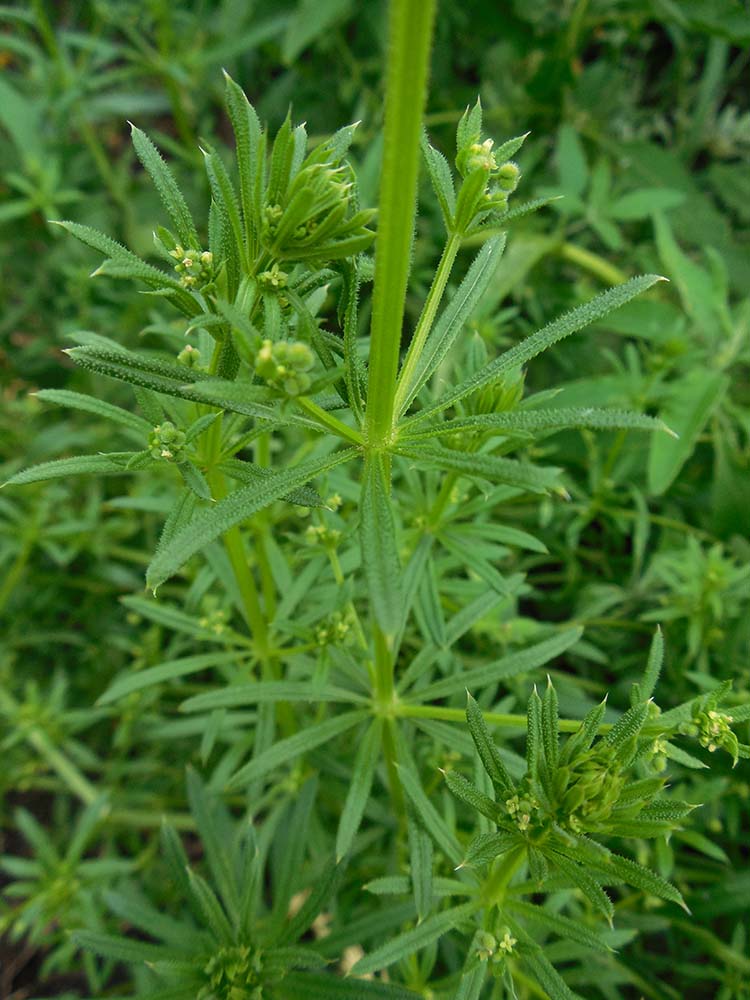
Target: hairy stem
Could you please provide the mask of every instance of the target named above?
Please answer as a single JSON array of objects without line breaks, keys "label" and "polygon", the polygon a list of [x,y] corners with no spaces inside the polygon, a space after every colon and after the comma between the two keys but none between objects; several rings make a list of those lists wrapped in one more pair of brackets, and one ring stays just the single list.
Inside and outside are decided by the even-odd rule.
[{"label": "hairy stem", "polygon": [[386,80],[384,143],[376,250],[366,424],[368,442],[380,448],[389,441],[392,427],[400,344],[415,218],[422,118],[426,97],[435,0],[392,0],[390,7],[388,70]]}]

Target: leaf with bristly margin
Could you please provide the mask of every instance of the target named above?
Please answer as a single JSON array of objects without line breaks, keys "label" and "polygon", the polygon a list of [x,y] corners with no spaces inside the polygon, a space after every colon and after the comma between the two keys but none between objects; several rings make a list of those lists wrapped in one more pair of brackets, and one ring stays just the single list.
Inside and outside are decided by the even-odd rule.
[{"label": "leaf with bristly margin", "polygon": [[456,866],[460,863],[463,852],[460,844],[442,817],[429,800],[422,787],[418,776],[411,766],[400,765],[398,770],[404,791],[414,807],[415,811],[425,830],[430,834],[437,845]]},{"label": "leaf with bristly margin", "polygon": [[546,688],[542,703],[542,737],[546,762],[550,775],[554,774],[557,767],[559,752],[559,715],[557,694],[548,675]]},{"label": "leaf with bristly margin", "polygon": [[647,665],[642,680],[633,685],[630,702],[634,705],[643,700],[648,700],[653,694],[662,668],[664,655],[664,642],[661,629],[658,625],[650,647]]},{"label": "leaf with bristly margin", "polygon": [[163,961],[185,962],[185,952],[181,949],[167,947],[133,939],[101,933],[80,930],[73,933],[73,939],[80,947],[106,958],[125,963],[138,965]]},{"label": "leaf with bristly margin", "polygon": [[483,833],[478,835],[470,842],[465,859],[460,867],[479,867],[490,863],[500,856],[519,844],[519,838],[518,834],[501,831]]},{"label": "leaf with bristly margin", "polygon": [[433,841],[418,818],[413,808],[409,807],[407,811],[407,833],[409,848],[410,874],[410,882],[419,923],[425,918],[432,908],[433,898]]},{"label": "leaf with bristly margin", "polygon": [[606,710],[607,696],[601,702],[592,708],[583,719],[578,730],[570,736],[564,745],[562,755],[564,762],[569,762],[577,755],[589,749],[597,735]]},{"label": "leaf with bristly margin", "polygon": [[229,853],[227,835],[231,829],[228,812],[222,803],[208,790],[192,767],[187,768],[187,792],[189,805],[201,838],[204,854],[214,881],[228,914],[234,923],[238,919],[240,903],[235,870]]},{"label": "leaf with bristly margin", "polygon": [[528,700],[527,717],[526,756],[528,773],[534,780],[537,776],[539,767],[539,761],[542,750],[542,702],[539,696],[535,685]]},{"label": "leaf with bristly margin", "polygon": [[177,463],[177,468],[187,488],[191,491],[200,499],[207,501],[212,500],[212,493],[211,488],[204,474],[194,465],[189,461]]},{"label": "leaf with bristly margin", "polygon": [[600,934],[580,921],[572,919],[518,899],[513,899],[510,905],[514,915],[523,917],[525,922],[535,924],[544,931],[548,931],[589,948],[603,952],[612,952],[611,948],[602,938]]},{"label": "leaf with bristly margin", "polygon": [[334,717],[303,730],[290,737],[280,740],[239,769],[227,782],[227,790],[233,790],[244,787],[253,781],[264,776],[277,767],[288,764],[300,756],[342,734],[367,718],[367,713],[360,711],[352,711]]},{"label": "leaf with bristly margin", "polygon": [[382,459],[377,455],[373,455],[365,462],[360,505],[360,538],[363,567],[375,619],[385,636],[394,636],[399,626],[403,598],[402,591],[401,570],[396,537],[396,528],[391,501],[388,492]]},{"label": "leaf with bristly margin", "polygon": [[340,860],[348,853],[361,822],[370,793],[376,768],[380,759],[383,719],[375,718],[370,725],[359,745],[355,758],[346,798],[341,814],[336,840],[336,859]]},{"label": "leaf with bristly margin", "polygon": [[363,976],[385,968],[414,953],[428,946],[453,929],[465,923],[476,911],[475,904],[462,904],[427,918],[416,927],[398,936],[362,958],[353,968],[352,975]]},{"label": "leaf with bristly margin", "polygon": [[411,382],[406,388],[406,395],[399,409],[399,416],[405,412],[422,387],[440,366],[459,336],[466,322],[481,299],[494,275],[505,248],[505,235],[490,238],[480,250],[455,293],[435,324],[426,341],[417,362]]},{"label": "leaf with bristly margin", "polygon": [[106,420],[110,420],[121,425],[134,432],[147,435],[152,431],[152,426],[148,421],[136,414],[88,395],[69,390],[43,389],[35,393],[36,397],[44,402],[49,402],[75,409],[92,413]]},{"label": "leaf with bristly margin", "polygon": [[246,258],[246,248],[243,230],[236,193],[230,178],[219,155],[208,145],[203,151],[205,166],[213,199],[221,209],[229,225],[234,243],[234,264],[239,267],[240,263]]},{"label": "leaf with bristly margin", "polygon": [[226,105],[234,133],[240,190],[240,198],[246,230],[257,239],[255,230],[257,225],[255,192],[260,169],[259,154],[261,146],[261,126],[257,114],[242,89],[228,74],[224,71]]},{"label": "leaf with bristly margin", "polygon": [[655,872],[629,859],[619,855],[610,853],[608,857],[597,863],[592,858],[587,858],[587,865],[593,865],[600,872],[606,876],[615,875],[618,880],[654,896],[676,903],[689,912],[682,895],[677,888]]},{"label": "leaf with bristly margin", "polygon": [[455,188],[450,167],[445,157],[430,144],[427,134],[423,132],[421,142],[421,146],[428,174],[442,213],[446,229],[451,232],[456,206]]},{"label": "leaf with bristly margin", "polygon": [[107,259],[93,274],[107,273],[116,278],[134,278],[144,281],[152,290],[161,291],[168,289],[173,303],[186,315],[191,317],[201,312],[201,307],[197,300],[175,280],[166,273],[146,263],[113,239],[87,226],[69,221],[54,221],[54,225],[59,225],[86,245],[103,254]]},{"label": "leaf with bristly margin", "polygon": [[459,152],[467,145],[478,141],[481,136],[482,123],[483,119],[481,101],[477,96],[477,100],[472,107],[467,106],[458,123],[456,135],[456,147]]},{"label": "leaf with bristly margin", "polygon": [[186,248],[196,249],[200,247],[199,238],[188,206],[169,168],[157,148],[144,132],[131,123],[131,135],[136,154],[153,181],[163,205],[174,225],[178,236]]},{"label": "leaf with bristly margin", "polygon": [[[541,948],[533,944],[523,951],[522,960],[523,964],[531,973],[534,978],[544,990],[544,996],[551,1000],[582,1000],[581,996],[571,990],[546,956]],[[520,930],[518,926],[514,921],[510,921],[512,929],[518,934]]]},{"label": "leaf with bristly margin", "polygon": [[199,909],[212,934],[224,945],[231,945],[234,938],[232,926],[215,892],[204,878],[188,868],[187,872],[190,888],[190,896]]},{"label": "leaf with bristly margin", "polygon": [[449,770],[444,772],[446,783],[451,792],[460,800],[493,822],[497,821],[499,810],[497,803],[481,792],[470,782],[457,772]]},{"label": "leaf with bristly margin", "polygon": [[626,744],[637,738],[649,714],[649,703],[645,702],[634,706],[625,712],[603,739],[605,744],[615,750],[619,750]]},{"label": "leaf with bristly margin", "polygon": [[[217,464],[217,469],[226,475],[246,485],[256,483],[272,474],[272,469],[256,465],[248,461],[231,458]],[[321,507],[326,507],[326,502],[314,488],[305,486],[291,492],[282,499],[299,506],[316,508]]]},{"label": "leaf with bristly margin", "polygon": [[215,505],[198,513],[187,526],[175,534],[154,556],[147,573],[147,584],[154,590],[165,580],[176,573],[190,558],[228,530],[320,474],[352,459],[358,453],[356,449],[347,449],[322,458],[312,459],[288,469],[281,469],[256,484],[239,488]]},{"label": "leaf with bristly margin", "polygon": [[420,701],[429,702],[441,699],[464,689],[470,690],[523,674],[542,666],[574,645],[582,636],[582,629],[577,627],[562,630],[550,638],[522,650],[515,652],[496,661],[444,679],[419,690],[415,695]]},{"label": "leaf with bristly margin", "polygon": [[546,852],[547,858],[565,875],[574,886],[580,890],[596,910],[602,913],[611,924],[614,913],[614,905],[599,883],[595,880],[588,870],[566,856],[554,851]]},{"label": "leaf with bristly margin", "polygon": [[419,425],[404,429],[400,439],[405,441],[470,432],[485,433],[491,431],[504,435],[516,434],[523,436],[540,432],[584,428],[599,430],[631,430],[672,432],[661,419],[633,412],[584,407],[563,407],[557,408],[523,409],[462,417],[423,426]]},{"label": "leaf with bristly margin", "polygon": [[274,995],[284,1000],[327,1000],[419,1000],[419,995],[401,986],[376,980],[344,979],[332,974],[328,975],[296,973],[290,973],[274,985]]},{"label": "leaf with bristly margin", "polygon": [[244,655],[236,650],[231,652],[223,652],[205,653],[167,661],[156,666],[135,672],[131,670],[118,676],[97,700],[96,704],[101,706],[114,702],[133,693],[141,691],[153,686],[193,674],[204,670],[227,665],[239,666]]},{"label": "leaf with bristly margin", "polygon": [[570,311],[528,337],[449,391],[435,402],[407,420],[404,426],[410,425],[443,410],[498,379],[505,373],[523,365],[556,343],[591,324],[600,320],[658,282],[667,279],[651,274],[634,278],[601,294],[589,302]]},{"label": "leaf with bristly margin", "polygon": [[464,972],[452,1000],[479,1000],[486,976],[487,970],[487,964],[480,962],[473,970]]},{"label": "leaf with bristly margin", "polygon": [[437,445],[414,447],[398,445],[393,449],[395,453],[411,460],[417,465],[454,472],[493,483],[506,485],[536,493],[546,493],[558,486],[560,470],[556,468],[540,468],[531,464],[488,454],[454,450]]},{"label": "leaf with bristly margin", "polygon": [[467,694],[466,711],[466,720],[469,725],[469,731],[483,766],[500,798],[504,800],[515,794],[516,787],[491,736],[479,706],[469,693]]},{"label": "leaf with bristly margin", "polygon": [[129,472],[128,462],[144,453],[138,452],[120,452],[116,453],[70,457],[42,463],[19,472],[6,481],[3,485],[21,485],[84,474],[107,475],[124,474]]},{"label": "leaf with bristly margin", "polygon": [[365,697],[337,686],[300,681],[257,681],[245,684],[235,684],[223,689],[211,691],[191,697],[180,705],[180,711],[188,713],[226,708],[234,708],[251,704],[272,703],[284,701],[314,704],[318,702],[350,703],[361,703],[366,701]]}]

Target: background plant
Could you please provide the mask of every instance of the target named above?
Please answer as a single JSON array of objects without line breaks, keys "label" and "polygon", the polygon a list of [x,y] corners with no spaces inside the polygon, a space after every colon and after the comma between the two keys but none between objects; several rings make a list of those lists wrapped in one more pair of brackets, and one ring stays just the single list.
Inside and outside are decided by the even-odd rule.
[{"label": "background plant", "polygon": [[[654,12],[634,7],[615,19],[604,6],[572,21],[568,47],[561,51],[555,12],[531,22],[522,13],[503,24],[503,42],[488,47],[459,16],[440,12],[433,84],[433,111],[474,104],[476,83],[447,70],[439,43],[443,32],[458,46],[458,65],[466,66],[472,53],[486,54],[478,74],[493,82],[481,87],[488,133],[512,135],[532,125],[535,129],[519,153],[523,186],[511,198],[511,207],[533,194],[552,195],[565,170],[565,178],[585,176],[579,191],[606,191],[606,168],[597,169],[587,188],[586,165],[602,158],[624,194],[635,189],[642,214],[615,220],[628,238],[619,250],[587,218],[596,216],[584,203],[560,217],[565,227],[550,237],[550,212],[515,222],[507,251],[465,329],[478,331],[473,343],[463,334],[453,357],[456,372],[441,378],[468,379],[488,354],[491,357],[563,310],[590,298],[600,281],[616,283],[633,270],[659,270],[678,278],[669,231],[680,241],[685,278],[678,287],[688,307],[686,319],[670,306],[672,291],[635,301],[596,328],[597,344],[617,349],[591,352],[591,340],[572,338],[529,366],[527,392],[568,381],[573,372],[581,384],[566,387],[553,405],[644,409],[674,398],[676,404],[663,417],[681,433],[677,445],[666,435],[565,432],[529,445],[529,437],[515,439],[516,450],[542,464],[563,467],[571,503],[525,497],[499,486],[489,503],[480,492],[473,502],[464,495],[472,488],[465,478],[445,490],[438,471],[422,473],[412,468],[415,459],[394,459],[394,489],[400,511],[409,511],[400,527],[401,560],[418,550],[427,568],[414,596],[414,616],[403,630],[401,663],[410,661],[414,652],[424,650],[413,683],[428,690],[428,683],[449,680],[458,666],[477,669],[558,630],[539,622],[571,622],[587,625],[585,639],[555,664],[555,684],[568,717],[579,719],[594,698],[612,689],[611,701],[627,704],[626,689],[643,656],[652,625],[638,615],[664,620],[668,641],[669,704],[693,704],[698,693],[711,688],[711,676],[738,676],[741,689],[747,618],[741,614],[747,599],[740,570],[745,547],[739,518],[746,451],[741,366],[747,363],[737,269],[744,258],[736,243],[744,238],[740,213],[731,230],[718,200],[731,192],[730,176],[741,176],[741,139],[711,152],[713,140],[678,140],[680,114],[693,114],[695,93],[704,94],[706,135],[715,134],[711,123],[728,120],[726,110],[740,102],[737,44],[742,45],[742,24],[727,14],[726,25],[691,10],[680,24],[655,17],[658,27],[643,30]],[[95,482],[60,480],[48,487],[4,492],[8,524],[6,549],[13,586],[6,586],[5,600],[14,612],[8,632],[7,686],[14,700],[3,707],[14,736],[8,786],[44,795],[40,810],[63,788],[93,802],[100,784],[114,792],[109,831],[127,842],[129,855],[147,857],[150,829],[164,810],[187,832],[191,823],[185,811],[181,766],[174,762],[173,747],[212,773],[220,760],[216,788],[247,756],[256,714],[283,727],[283,713],[252,702],[200,709],[193,718],[176,718],[172,709],[189,695],[213,691],[217,678],[200,673],[207,668],[223,671],[227,682],[245,680],[243,602],[217,547],[209,569],[188,591],[165,583],[158,603],[127,597],[127,611],[109,606],[106,593],[139,593],[148,554],[174,495],[182,465],[164,458],[144,476]],[[676,962],[653,949],[654,934],[684,956],[686,941],[707,962],[678,964],[692,990],[705,974],[716,977],[705,985],[706,996],[723,989],[729,996],[746,973],[742,971],[742,926],[732,916],[741,913],[741,878],[721,876],[726,855],[739,862],[736,837],[746,808],[742,783],[731,777],[731,760],[707,784],[698,772],[688,782],[691,800],[708,804],[690,817],[690,829],[676,832],[667,845],[657,839],[652,847],[664,875],[676,872],[678,885],[691,887],[693,912],[713,921],[716,937],[701,937],[689,922],[650,915],[639,926],[651,932],[621,953],[619,966],[605,978],[597,968],[596,987],[628,995],[629,988],[668,996]],[[257,534],[270,539],[290,537],[286,558],[295,553],[287,574],[272,541],[269,558],[281,606],[285,643],[309,647],[295,654],[294,676],[303,681],[357,659],[360,640],[348,597],[362,618],[363,591],[340,591],[330,555],[336,555],[345,577],[356,573],[357,545],[350,532],[356,495],[347,472],[334,470],[318,493],[339,510],[311,509],[302,523],[297,514],[280,505],[269,509],[267,523],[273,530]],[[88,281],[89,257],[79,257],[70,240],[54,242],[61,269],[29,265],[49,237],[34,229],[31,255],[13,251],[20,296],[5,284],[15,308],[26,302],[62,337],[76,323],[101,333],[116,329],[118,344],[135,345],[137,330],[149,326],[151,347],[174,356],[181,351],[184,327],[173,324],[168,308],[151,297],[137,298],[114,282]],[[42,460],[57,455],[112,450],[111,435],[76,413],[32,441],[29,417],[39,412],[38,402],[10,402],[6,422],[14,435],[12,454]],[[414,722],[398,722],[413,747],[417,774],[438,777],[434,765],[446,766],[445,755],[468,754],[454,721],[462,717],[463,684],[441,706],[442,720],[413,714]],[[295,82],[295,105],[310,120],[314,106],[310,91],[304,104],[299,84],[306,74],[330,74],[327,47],[343,39],[343,48],[372,54],[359,19],[355,38],[346,35],[346,11],[312,60],[279,76],[275,108],[266,100],[263,119],[279,124],[287,111],[283,88]],[[362,116],[354,157],[364,162],[358,174],[362,204],[374,204],[373,159],[364,156],[377,107],[378,60],[362,61],[360,100],[370,100],[370,114],[345,102],[339,115],[326,119],[326,109],[318,107],[322,130]],[[95,217],[96,201],[79,200],[75,218],[115,232],[141,253],[150,253],[150,230],[157,219],[168,224],[139,176],[126,170],[126,143],[118,143],[128,200],[138,208],[138,238]],[[443,227],[439,204],[425,190],[407,315],[415,325],[435,260],[439,256]],[[620,72],[624,55],[632,66],[663,65],[661,39],[669,36],[673,56],[656,87],[605,87],[603,91],[623,98],[618,116],[599,114],[586,96],[597,91],[590,75]],[[501,717],[523,704],[541,660],[494,672],[483,698]],[[215,131],[215,99],[222,87],[218,66],[204,77],[194,74],[181,91],[181,101],[203,109],[200,131]],[[26,340],[14,332],[13,370],[51,384],[47,339]],[[350,780],[338,764],[328,758],[330,785],[339,791],[319,806],[331,845]],[[141,667],[140,682],[92,714],[89,706],[120,669]],[[48,712],[50,649],[59,667],[66,667],[68,712]],[[711,256],[694,257],[690,243],[710,230],[728,265],[729,285],[725,294]],[[348,940],[373,950],[409,920],[408,910],[396,911],[390,928],[376,927]],[[376,774],[365,823],[382,822],[390,809],[385,798],[386,774]],[[698,632],[706,638],[687,640],[678,613],[672,627],[662,608],[700,607]],[[677,471],[670,490],[644,475],[643,444],[660,455],[658,466]],[[316,315],[325,318],[324,329],[335,331],[345,276],[330,281],[330,295]],[[366,870],[368,840],[346,869],[352,891],[381,872]],[[181,170],[191,205],[206,204],[199,171]],[[670,970],[662,985],[628,986],[629,977],[646,968]],[[519,391],[518,378],[499,388],[488,405],[513,408]],[[452,154],[448,136],[439,118],[427,118],[432,140]],[[692,373],[708,358],[718,375],[708,372],[700,385],[713,395],[698,394]],[[464,251],[457,258],[456,277],[448,280],[446,302],[472,257]],[[81,636],[106,634],[111,662],[103,666],[98,646]],[[404,974],[411,985],[420,987],[432,946],[415,973],[413,965]],[[177,11],[185,35],[172,34],[175,53],[186,50],[178,39],[191,36],[189,16]],[[685,538],[692,537],[688,556],[697,573],[669,572],[671,565],[684,565]],[[155,422],[137,433],[131,421],[133,443],[145,451]],[[264,57],[269,73],[278,62],[278,49],[270,48],[253,67],[254,80]],[[657,222],[659,262],[649,221],[650,212],[665,212],[667,221]],[[661,134],[654,130],[651,108],[669,107]],[[454,415],[455,420],[481,416],[471,398]],[[30,91],[38,75],[7,77],[21,91]],[[451,967],[450,937],[440,945],[440,971]],[[711,314],[717,308],[720,340],[707,340]],[[298,766],[314,769],[324,766],[315,749]],[[106,398],[129,405],[129,399],[110,382]],[[443,697],[407,698],[410,712]],[[620,919],[639,924],[625,901],[618,904]],[[683,192],[679,206],[674,195],[642,191],[667,186]],[[729,307],[711,304],[710,281],[717,282],[718,304],[724,294]],[[714,37],[702,77],[697,57]],[[367,295],[363,296],[359,333],[367,332]],[[548,139],[564,116],[576,126]],[[314,586],[315,601],[305,601],[303,619],[299,595]],[[140,877],[161,884],[154,870],[144,863]],[[701,402],[678,426],[676,418],[682,407]],[[86,595],[75,615],[69,589]],[[6,310],[9,330],[19,327],[19,314]],[[186,147],[186,165],[199,155],[193,142]],[[727,360],[710,346],[728,340]],[[102,498],[112,507],[103,522],[98,514]],[[94,174],[81,189],[102,190]],[[290,583],[302,571],[307,573],[294,595]],[[535,267],[532,298],[525,283],[531,267]],[[702,280],[690,266],[713,267]],[[713,188],[714,166],[728,167]],[[33,319],[21,319],[20,331],[37,328]],[[202,362],[210,355],[211,341],[203,337]],[[445,450],[457,451],[454,438],[441,438]],[[109,212],[117,202],[108,196],[98,202]],[[584,69],[576,65],[576,52],[587,52]],[[167,147],[180,156],[167,126]],[[342,739],[356,741],[359,722]],[[625,274],[611,273],[601,253]],[[59,503],[68,504],[70,517],[61,519]],[[263,607],[272,590],[266,573]],[[38,674],[38,685],[26,687],[25,678]],[[18,38],[38,31],[30,22]],[[330,957],[339,957],[335,932]],[[439,527],[429,516],[442,508]],[[424,542],[425,527],[438,544]],[[144,671],[164,666],[163,672],[148,676]],[[468,573],[464,568],[467,551],[473,561]],[[574,983],[585,995],[592,985]],[[695,898],[706,887],[705,905]],[[699,216],[711,226],[692,224]],[[88,386],[78,375],[76,389]],[[449,799],[435,801],[445,811]],[[148,686],[159,679],[169,687]],[[117,720],[113,749],[112,718]]]}]

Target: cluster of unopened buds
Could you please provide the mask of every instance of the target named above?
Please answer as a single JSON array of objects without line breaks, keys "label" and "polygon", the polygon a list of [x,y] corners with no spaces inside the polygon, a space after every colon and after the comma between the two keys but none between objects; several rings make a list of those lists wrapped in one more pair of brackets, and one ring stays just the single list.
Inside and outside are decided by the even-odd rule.
[{"label": "cluster of unopened buds", "polygon": [[306,529],[305,533],[307,540],[310,544],[319,545],[325,548],[330,548],[335,549],[340,541],[341,537],[341,533],[338,529],[330,528],[322,523],[315,525],[309,525]]},{"label": "cluster of unopened buds", "polygon": [[197,992],[197,1000],[261,1000],[263,994],[261,955],[249,946],[238,945],[223,947],[209,959],[203,970],[207,983]]},{"label": "cluster of unopened buds", "polygon": [[213,256],[211,252],[202,250],[198,248],[184,248],[178,244],[169,254],[176,260],[175,270],[180,276],[180,284],[187,289],[201,289],[213,279]]},{"label": "cluster of unopened buds", "polygon": [[154,427],[149,439],[149,450],[152,458],[175,462],[183,460],[186,437],[184,432],[180,430],[170,421],[166,421]]},{"label": "cluster of unopened buds", "polygon": [[505,801],[505,806],[521,832],[525,832],[529,828],[533,814],[538,809],[539,804],[533,796],[529,795],[516,795]]},{"label": "cluster of unopened buds", "polygon": [[513,954],[517,940],[512,934],[509,928],[505,927],[498,932],[499,938],[488,931],[478,931],[475,940],[475,952],[480,961],[485,962],[501,963],[509,955]]},{"label": "cluster of unopened buds", "polygon": [[316,641],[318,646],[323,647],[329,645],[338,645],[345,641],[351,632],[351,624],[339,613],[334,613],[325,623],[320,625],[316,631]]},{"label": "cluster of unopened buds", "polygon": [[180,363],[192,368],[197,369],[201,369],[201,351],[188,343],[178,354],[176,360]]},{"label": "cluster of unopened buds", "polygon": [[256,355],[255,366],[256,373],[271,387],[291,397],[302,395],[311,387],[311,379],[307,372],[313,367],[314,357],[310,347],[302,341],[280,341],[276,342],[266,339],[262,343]]},{"label": "cluster of unopened buds", "polygon": [[221,635],[226,631],[227,625],[227,617],[226,612],[220,609],[213,609],[199,620],[199,625],[204,629],[211,632],[216,635]]},{"label": "cluster of unopened buds", "polygon": [[459,151],[456,158],[456,165],[460,174],[465,178],[479,169],[486,174],[487,182],[483,205],[484,209],[504,210],[507,206],[509,195],[513,193],[518,186],[521,175],[518,165],[511,160],[498,164],[493,150],[493,140],[488,138],[483,142],[472,142]]},{"label": "cluster of unopened buds", "polygon": [[731,727],[733,720],[732,716],[714,709],[700,709],[694,714],[692,722],[683,724],[679,730],[684,734],[697,738],[702,746],[712,753],[721,748],[729,752],[736,762],[738,758],[739,742]]}]

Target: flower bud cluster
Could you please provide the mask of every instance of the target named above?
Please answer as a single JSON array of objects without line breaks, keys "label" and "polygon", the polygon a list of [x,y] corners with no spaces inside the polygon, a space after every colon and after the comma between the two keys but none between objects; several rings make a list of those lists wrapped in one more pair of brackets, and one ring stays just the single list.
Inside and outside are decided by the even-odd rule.
[{"label": "flower bud cluster", "polygon": [[513,954],[518,940],[513,936],[509,928],[505,926],[498,930],[496,935],[484,930],[477,932],[474,939],[474,953],[481,963],[490,961],[494,964],[502,963],[506,957]]},{"label": "flower bud cluster", "polygon": [[574,759],[566,766],[561,766],[554,775],[553,782],[559,825],[577,832],[594,829],[607,823],[617,806],[627,780],[626,772],[616,761],[608,748],[600,745]]},{"label": "flower bud cluster", "polygon": [[180,275],[180,282],[185,288],[199,290],[211,282],[214,276],[213,269],[213,256],[211,252],[202,250],[198,248],[184,248],[178,244],[169,254],[178,262],[174,267],[175,271]]},{"label": "flower bud cluster", "polygon": [[525,833],[539,817],[539,811],[540,805],[538,801],[530,791],[519,788],[519,793],[506,800],[505,805],[508,812],[520,831]]},{"label": "flower bud cluster", "polygon": [[323,647],[330,645],[338,645],[346,641],[351,632],[351,624],[341,613],[337,612],[328,618],[326,622],[318,626],[315,636],[317,645]]},{"label": "flower bud cluster", "polygon": [[197,992],[197,1000],[261,1000],[263,993],[262,966],[260,953],[248,945],[224,946],[210,958],[203,970],[207,983]]},{"label": "flower bud cluster", "polygon": [[358,240],[357,247],[347,249],[347,256],[360,249],[365,249],[372,241],[374,234],[366,228],[375,215],[374,210],[356,210],[354,190],[351,169],[345,165],[338,166],[328,162],[311,162],[309,157],[284,192],[278,195],[263,207],[260,236],[263,244],[273,257],[280,260],[335,259],[343,254],[338,252],[337,242]]},{"label": "flower bud cluster", "polygon": [[184,458],[184,449],[186,438],[186,434],[169,421],[165,421],[159,425],[155,426],[149,438],[149,450],[152,458],[175,462],[181,462]]},{"label": "flower bud cluster", "polygon": [[185,365],[190,368],[199,369],[202,367],[200,363],[201,359],[201,351],[188,343],[177,355],[176,360],[180,363]]},{"label": "flower bud cluster", "polygon": [[736,760],[738,756],[739,742],[731,727],[733,717],[714,708],[705,709],[700,707],[694,715],[691,722],[683,724],[680,728],[680,732],[698,739],[699,743],[712,753],[719,749],[725,749]]},{"label": "flower bud cluster", "polygon": [[271,387],[289,397],[294,397],[304,394],[311,387],[311,376],[307,374],[314,364],[314,355],[309,346],[302,341],[282,341],[274,342],[266,338],[262,342],[255,359],[255,371]]},{"label": "flower bud cluster", "polygon": [[287,287],[288,274],[279,268],[278,263],[274,263],[270,269],[257,275],[257,280],[259,285],[263,291],[270,292],[277,292]]},{"label": "flower bud cluster", "polygon": [[319,545],[325,548],[335,549],[339,544],[341,537],[341,531],[337,529],[331,528],[323,524],[309,525],[306,529],[305,534],[308,542],[314,545]]}]

